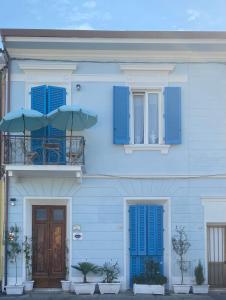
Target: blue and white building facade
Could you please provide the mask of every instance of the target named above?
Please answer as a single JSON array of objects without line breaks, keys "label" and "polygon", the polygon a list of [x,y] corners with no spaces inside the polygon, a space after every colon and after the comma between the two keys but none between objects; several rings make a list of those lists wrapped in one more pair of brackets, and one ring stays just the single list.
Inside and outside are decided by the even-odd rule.
[{"label": "blue and white building facade", "polygon": [[[169,288],[175,283],[180,283],[180,275],[176,256],[172,249],[171,240],[177,226],[184,226],[191,246],[186,256],[188,270],[185,275],[185,283],[194,283],[194,268],[200,259],[204,267],[206,282],[213,286],[226,287],[226,183],[226,37],[225,33],[147,32],[85,32],[18,30],[2,30],[3,41],[10,60],[10,96],[5,100],[10,112],[23,107],[36,109],[46,113],[63,104],[76,104],[98,115],[98,123],[88,130],[74,133],[85,138],[85,163],[69,165],[63,156],[59,163],[46,164],[31,160],[27,163],[8,160],[5,166],[8,176],[8,200],[15,197],[17,205],[8,207],[8,227],[16,223],[21,229],[21,239],[26,235],[32,237],[35,225],[31,207],[65,207],[65,228],[64,243],[68,246],[67,262],[69,266],[85,260],[101,265],[106,261],[118,262],[120,267],[120,279],[123,290],[129,289],[132,276],[142,273],[144,257],[152,257],[159,262],[161,271],[168,279]],[[19,264],[19,281],[25,281],[25,260],[21,257]],[[8,263],[8,283],[14,281],[14,266]],[[80,274],[69,268],[69,280],[74,281],[80,280]],[[210,275],[215,265],[217,270],[215,275]],[[92,275],[89,280],[98,281]],[[45,111],[41,106],[50,108]]]}]

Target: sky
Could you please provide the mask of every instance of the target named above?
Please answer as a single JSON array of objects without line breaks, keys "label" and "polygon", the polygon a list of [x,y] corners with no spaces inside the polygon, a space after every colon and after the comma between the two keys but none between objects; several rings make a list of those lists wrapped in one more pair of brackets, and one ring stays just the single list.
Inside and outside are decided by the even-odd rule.
[{"label": "sky", "polygon": [[226,0],[0,0],[0,28],[31,28],[66,29],[113,30],[177,30],[182,31],[186,30],[199,31],[226,31]]}]

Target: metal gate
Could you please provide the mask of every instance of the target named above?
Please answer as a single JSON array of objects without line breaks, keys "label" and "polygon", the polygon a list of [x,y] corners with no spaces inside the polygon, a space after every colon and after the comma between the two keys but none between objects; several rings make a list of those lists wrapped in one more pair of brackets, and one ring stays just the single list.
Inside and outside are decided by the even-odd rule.
[{"label": "metal gate", "polygon": [[207,240],[208,262],[208,282],[211,287],[220,288],[226,288],[226,225],[208,225],[207,228]]}]

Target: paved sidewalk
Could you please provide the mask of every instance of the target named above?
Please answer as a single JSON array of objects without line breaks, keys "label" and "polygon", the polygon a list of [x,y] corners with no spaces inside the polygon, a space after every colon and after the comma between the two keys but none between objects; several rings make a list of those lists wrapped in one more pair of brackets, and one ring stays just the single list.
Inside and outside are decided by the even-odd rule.
[{"label": "paved sidewalk", "polygon": [[78,296],[72,293],[54,292],[47,293],[45,292],[32,292],[32,293],[19,296],[12,296],[0,295],[0,300],[12,300],[16,299],[21,300],[73,300],[71,299],[85,300],[131,300],[129,299],[136,300],[192,300],[226,300],[226,293],[210,293],[207,295],[191,295],[193,294],[185,295],[168,295],[164,296],[144,295],[138,295],[134,296],[131,292],[123,293],[116,295],[106,295],[94,294],[93,296],[83,295]]}]

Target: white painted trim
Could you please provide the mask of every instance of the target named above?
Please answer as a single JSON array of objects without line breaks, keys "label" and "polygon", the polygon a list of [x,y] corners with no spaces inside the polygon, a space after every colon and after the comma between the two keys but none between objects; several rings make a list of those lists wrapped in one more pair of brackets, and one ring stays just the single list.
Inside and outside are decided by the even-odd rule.
[{"label": "white painted trim", "polygon": [[172,63],[185,62],[226,62],[226,53],[222,51],[174,51],[146,51],[142,50],[138,51],[105,50],[70,50],[50,49],[52,50],[44,49],[17,49],[8,47],[8,51],[10,56],[14,58],[27,59],[36,59],[55,60],[60,59],[64,60],[87,61],[97,61],[103,62],[107,61],[116,62],[129,62],[133,61],[140,62]]},{"label": "white painted trim", "polygon": [[129,288],[129,278],[130,270],[129,265],[130,267],[129,258],[129,220],[128,209],[130,204],[154,204],[163,205],[164,209],[164,218],[163,222],[164,230],[164,273],[167,277],[169,286],[170,288],[172,283],[171,260],[171,197],[123,197],[123,211],[124,229],[123,233],[124,237],[124,243],[123,247],[124,257],[124,274],[123,289],[125,290]]},{"label": "white painted trim", "polygon": [[68,38],[58,37],[21,37],[13,36],[7,37],[6,35],[5,39],[6,41],[15,42],[19,41],[20,42],[59,42],[64,43],[62,42],[73,43],[103,43],[107,44],[112,43],[112,44],[117,43],[123,44],[138,43],[153,44],[157,43],[172,44],[226,44],[226,40],[223,38],[213,38],[209,39],[205,38],[148,38],[94,38],[72,37]]},{"label": "white painted trim", "polygon": [[170,145],[160,144],[127,144],[129,145],[124,145],[124,147],[125,153],[130,154],[134,152],[135,151],[159,151],[163,154],[168,154],[169,150],[171,146]]},{"label": "white painted trim", "polygon": [[10,164],[5,166],[5,170],[8,171],[8,174],[11,178],[12,176],[19,177],[30,177],[41,176],[45,177],[50,176],[55,177],[64,176],[74,178],[80,178],[82,175],[82,166],[78,165],[10,165]]},{"label": "white painted trim", "polygon": [[145,64],[140,63],[136,64],[120,64],[120,70],[127,73],[131,73],[131,71],[145,71],[145,72],[149,71],[153,72],[158,71],[156,72],[162,71],[167,72],[167,73],[174,70],[175,69],[175,65],[171,64]]},{"label": "white painted trim", "polygon": [[[32,237],[32,205],[65,205],[66,207],[66,241],[69,241],[69,252],[68,256],[69,260],[69,266],[71,266],[72,262],[72,207],[72,197],[35,197],[30,196],[28,197],[24,197],[23,200],[23,237],[28,236],[28,237]],[[22,271],[22,276],[24,282],[26,279],[26,273],[25,260],[23,255],[22,266],[23,264]],[[69,268],[69,281],[71,277],[71,268]]]},{"label": "white painted trim", "polygon": [[41,71],[48,70],[64,70],[71,71],[71,73],[77,69],[77,65],[75,63],[65,62],[54,62],[48,61],[50,62],[36,61],[18,61],[18,64],[21,70],[25,71],[25,72],[29,70],[43,70]]}]

